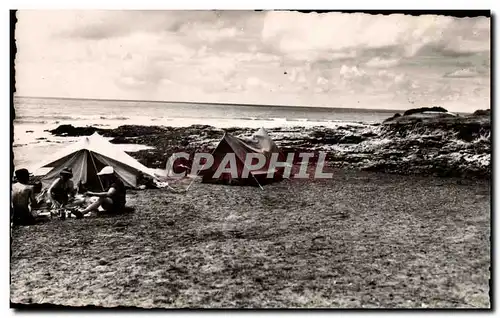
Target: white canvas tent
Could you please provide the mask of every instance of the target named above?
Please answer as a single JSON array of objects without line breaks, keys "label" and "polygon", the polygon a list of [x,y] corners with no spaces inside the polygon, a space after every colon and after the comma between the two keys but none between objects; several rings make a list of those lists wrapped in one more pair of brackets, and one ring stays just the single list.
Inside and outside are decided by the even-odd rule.
[{"label": "white canvas tent", "polygon": [[[284,162],[286,158],[264,128],[261,128],[249,138],[241,138],[233,136],[226,132],[222,139],[213,151],[214,164],[206,170],[199,171],[202,176],[202,182],[209,183],[241,184],[255,184],[261,187],[261,184],[283,180],[283,168],[273,168],[274,172],[273,176],[268,177],[268,172],[271,168],[271,158],[273,154],[278,154],[277,158],[279,162]],[[230,153],[234,153],[236,160],[238,178],[234,178],[230,173],[224,173],[217,177],[214,176],[220,165],[224,157]],[[249,153],[263,154],[266,159],[264,166],[259,169],[251,170],[248,176],[243,177],[242,173],[245,167],[246,158]]]},{"label": "white canvas tent", "polygon": [[252,150],[257,153],[262,153],[269,157],[273,153],[279,153],[280,151],[276,144],[269,135],[266,129],[262,127],[257,131],[249,138],[244,139],[246,146]]},{"label": "white canvas tent", "polygon": [[80,181],[85,184],[88,189],[98,189],[103,190],[103,186],[97,174],[103,167],[108,165],[113,167],[116,175],[123,181],[126,186],[133,187],[137,187],[137,178],[141,173],[155,178],[152,170],[146,167],[98,134],[94,133],[93,135],[83,137],[78,141],[63,149],[30,171],[35,171],[41,168],[52,168],[41,180],[43,189],[49,187],[54,180],[59,177],[60,171],[66,167],[72,168],[73,174],[73,181],[76,185]]}]

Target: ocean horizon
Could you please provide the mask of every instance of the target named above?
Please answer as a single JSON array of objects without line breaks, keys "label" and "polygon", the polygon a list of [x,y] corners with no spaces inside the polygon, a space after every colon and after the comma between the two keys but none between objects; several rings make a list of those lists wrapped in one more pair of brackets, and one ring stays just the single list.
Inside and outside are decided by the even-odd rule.
[{"label": "ocean horizon", "polygon": [[[380,123],[400,110],[332,107],[318,107],[273,105],[227,104],[195,102],[175,102],[78,98],[14,96],[15,115],[14,120],[14,162],[16,166],[32,165],[35,160],[60,149],[75,140],[75,138],[57,137],[50,134],[49,130],[56,128],[60,125],[91,126],[111,129],[123,125],[187,127],[193,125],[209,125],[218,128],[243,127],[247,128],[306,127],[323,126],[331,128],[347,124],[355,125]],[[138,145],[123,145],[125,151],[135,151],[145,148]]]},{"label": "ocean horizon", "polygon": [[246,103],[217,102],[195,101],[184,101],[144,99],[123,99],[103,98],[81,97],[69,97],[47,96],[23,96],[14,94],[13,98],[15,99],[19,98],[24,99],[36,99],[59,100],[66,100],[73,101],[71,100],[91,101],[114,102],[135,102],[169,104],[190,104],[209,105],[232,106],[242,106],[265,107],[284,107],[307,108],[339,109],[354,110],[359,110],[372,111],[370,110],[393,112],[404,112],[404,109],[382,108],[371,108],[339,106],[322,106],[298,104],[289,105],[283,104],[268,104]]},{"label": "ocean horizon", "polygon": [[340,122],[375,123],[384,119],[396,112],[404,111],[378,108],[360,108],[274,105],[216,103],[169,101],[153,101],[83,98],[14,96],[15,124],[61,124],[61,121],[73,121],[78,124],[105,126],[116,126],[116,121],[127,122],[124,124],[179,126],[188,126],[194,124],[206,124],[221,128],[232,126],[241,127],[260,127],[325,125]]}]

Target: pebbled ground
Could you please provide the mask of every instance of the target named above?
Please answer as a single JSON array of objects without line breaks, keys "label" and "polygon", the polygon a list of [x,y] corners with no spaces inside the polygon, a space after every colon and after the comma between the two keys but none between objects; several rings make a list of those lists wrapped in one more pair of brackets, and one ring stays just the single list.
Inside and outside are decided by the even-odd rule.
[{"label": "pebbled ground", "polygon": [[489,308],[490,224],[490,186],[487,180],[478,181],[338,171],[331,180],[291,180],[265,186],[265,192],[257,188],[195,183],[187,193],[176,194],[161,190],[129,191],[128,204],[135,207],[134,213],[113,217],[92,217],[81,219],[56,220],[38,225],[14,228],[12,234],[11,277],[11,302],[23,304],[56,304],[70,306],[111,306],[216,308],[363,307],[391,308],[408,307],[448,308],[467,307]]}]

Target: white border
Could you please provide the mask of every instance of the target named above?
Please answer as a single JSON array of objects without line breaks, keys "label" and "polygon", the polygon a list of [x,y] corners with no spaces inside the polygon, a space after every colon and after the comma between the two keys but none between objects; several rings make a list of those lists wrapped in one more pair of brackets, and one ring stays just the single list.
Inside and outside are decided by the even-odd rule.
[{"label": "white border", "polygon": [[280,1],[265,0],[243,1],[210,1],[194,0],[172,1],[145,0],[137,1],[123,0],[119,2],[111,1],[106,2],[97,0],[79,1],[50,1],[22,0],[16,1],[10,0],[2,3],[7,3],[9,8],[26,9],[98,9],[203,9],[317,9],[343,10],[370,9],[378,10],[387,9],[413,9],[428,10],[433,9],[437,10],[446,9],[488,9],[492,7],[493,1],[481,0],[472,1],[468,0],[439,1],[431,0],[409,1],[379,1],[361,0],[337,1],[328,5],[326,1],[318,0],[298,1],[300,0]]},{"label": "white border", "polygon": [[[408,1],[390,1],[384,0],[372,1],[368,0],[328,1],[331,5],[326,5],[326,1],[313,0],[301,1],[294,0],[282,1],[259,0],[249,1],[216,1],[188,0],[166,2],[149,0],[133,1],[128,0],[114,1],[91,0],[71,2],[67,1],[38,1],[34,0],[16,1],[8,0],[2,2],[1,43],[10,43],[9,28],[9,14],[8,9],[137,9],[252,9],[329,9],[342,10],[371,9],[375,10],[392,9],[414,9],[425,10],[456,9],[492,9],[495,13],[499,2],[480,0],[466,0],[440,1],[430,0]],[[14,312],[9,309],[9,240],[7,236],[8,216],[7,208],[10,200],[10,192],[7,174],[4,174],[4,179],[0,184],[0,197],[3,208],[1,225],[4,233],[4,239],[0,240],[2,265],[1,264],[0,312],[2,317],[13,316]],[[2,157],[2,163],[5,170],[9,165],[10,131],[10,85],[9,72],[10,65],[9,50],[1,49],[2,58],[1,71],[3,82],[2,88],[4,97],[0,117],[4,122],[0,127],[2,129],[0,146],[4,153]],[[123,316],[150,315],[157,312],[131,313],[122,312],[112,313],[79,312],[78,315],[90,317],[119,315]],[[317,312],[296,312],[292,315],[308,316],[312,314],[316,316],[333,315],[339,314],[340,312],[323,313]],[[278,314],[274,312],[245,312],[240,314],[263,317]],[[427,316],[453,316],[454,312],[421,312]],[[169,312],[168,316],[189,316],[197,314],[193,312]],[[233,315],[235,312],[216,313],[205,311],[204,315],[212,316],[217,315]],[[404,316],[405,312],[396,313],[392,312],[379,312],[384,316],[388,314]],[[494,139],[496,143],[500,142],[498,129],[495,129]],[[60,316],[69,313],[46,313],[43,315]],[[361,316],[367,314],[362,312],[351,313],[354,316]],[[498,306],[498,289],[495,289],[497,297],[494,303]],[[496,190],[492,197],[500,198]],[[495,247],[500,246],[495,236]],[[27,315],[16,312],[16,316]],[[498,168],[497,157],[494,163]],[[497,265],[494,272],[498,274]],[[496,92],[496,84],[492,91]],[[496,114],[494,121],[498,121]],[[495,60],[497,56],[494,50]],[[495,263],[499,264],[497,258]]]}]

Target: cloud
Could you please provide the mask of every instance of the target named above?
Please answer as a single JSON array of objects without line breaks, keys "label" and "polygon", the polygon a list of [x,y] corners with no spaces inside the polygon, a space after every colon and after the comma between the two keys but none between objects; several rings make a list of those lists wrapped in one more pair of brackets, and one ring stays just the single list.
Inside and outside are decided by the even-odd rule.
[{"label": "cloud", "polygon": [[486,75],[486,71],[478,69],[479,68],[469,67],[471,68],[466,68],[460,69],[444,74],[443,77],[448,78],[470,78],[482,76]]},{"label": "cloud", "polygon": [[73,16],[72,23],[69,23],[63,28],[55,34],[65,38],[76,39],[93,40],[108,39],[126,36],[136,32],[149,32],[153,33],[176,32],[186,24],[188,24],[190,19],[200,19],[205,18],[210,15],[210,11],[205,13],[194,11],[109,11],[71,11],[63,12],[64,15]]},{"label": "cloud", "polygon": [[243,32],[235,27],[225,27],[220,23],[186,23],[179,29],[179,33],[180,32],[200,40],[207,43],[212,43],[223,40],[228,39],[234,38],[240,35],[241,36]]},{"label": "cloud", "polygon": [[339,72],[340,76],[345,79],[360,78],[364,77],[367,75],[365,71],[361,70],[356,66],[350,66],[342,65]]},{"label": "cloud", "polygon": [[280,11],[257,12],[246,11],[20,11],[16,34],[18,52],[16,63],[19,94],[77,97],[214,101],[320,105],[345,104],[350,100],[368,100],[379,99],[385,102],[405,102],[409,99],[417,103],[433,100],[448,100],[473,103],[489,97],[490,39],[490,21],[486,18],[459,19],[445,16],[428,16],[348,14],[339,13],[315,14]]},{"label": "cloud", "polygon": [[436,47],[443,50],[464,52],[489,50],[489,18],[459,19],[446,16],[429,15],[411,16],[401,14],[383,15],[374,15],[359,13],[346,14],[342,13],[305,14],[297,12],[274,11],[267,14],[262,31],[262,38],[265,43],[282,54],[289,54],[302,60],[314,60],[334,52],[339,53],[356,50],[360,53],[367,50],[385,49],[400,57],[411,57],[417,55],[427,47]]},{"label": "cloud", "polygon": [[60,36],[73,39],[97,40],[124,37],[137,32],[142,32],[158,34],[165,33],[172,33],[189,36],[208,42],[212,42],[223,39],[235,37],[245,31],[252,31],[260,21],[262,15],[247,11],[196,11],[168,10],[164,11],[158,10],[134,11],[61,11],[61,15],[65,15],[66,24],[54,33]]},{"label": "cloud", "polygon": [[125,76],[117,79],[117,81],[118,85],[122,86],[125,88],[139,89],[148,84],[145,80],[141,80],[136,77],[129,76]]},{"label": "cloud", "polygon": [[400,60],[401,59],[384,59],[379,57],[375,57],[364,64],[366,65],[364,66],[375,68],[388,68],[393,67],[399,64]]},{"label": "cloud", "polygon": [[267,83],[260,79],[255,77],[249,77],[246,82],[247,86],[261,88],[261,87],[266,88],[268,87]]}]

